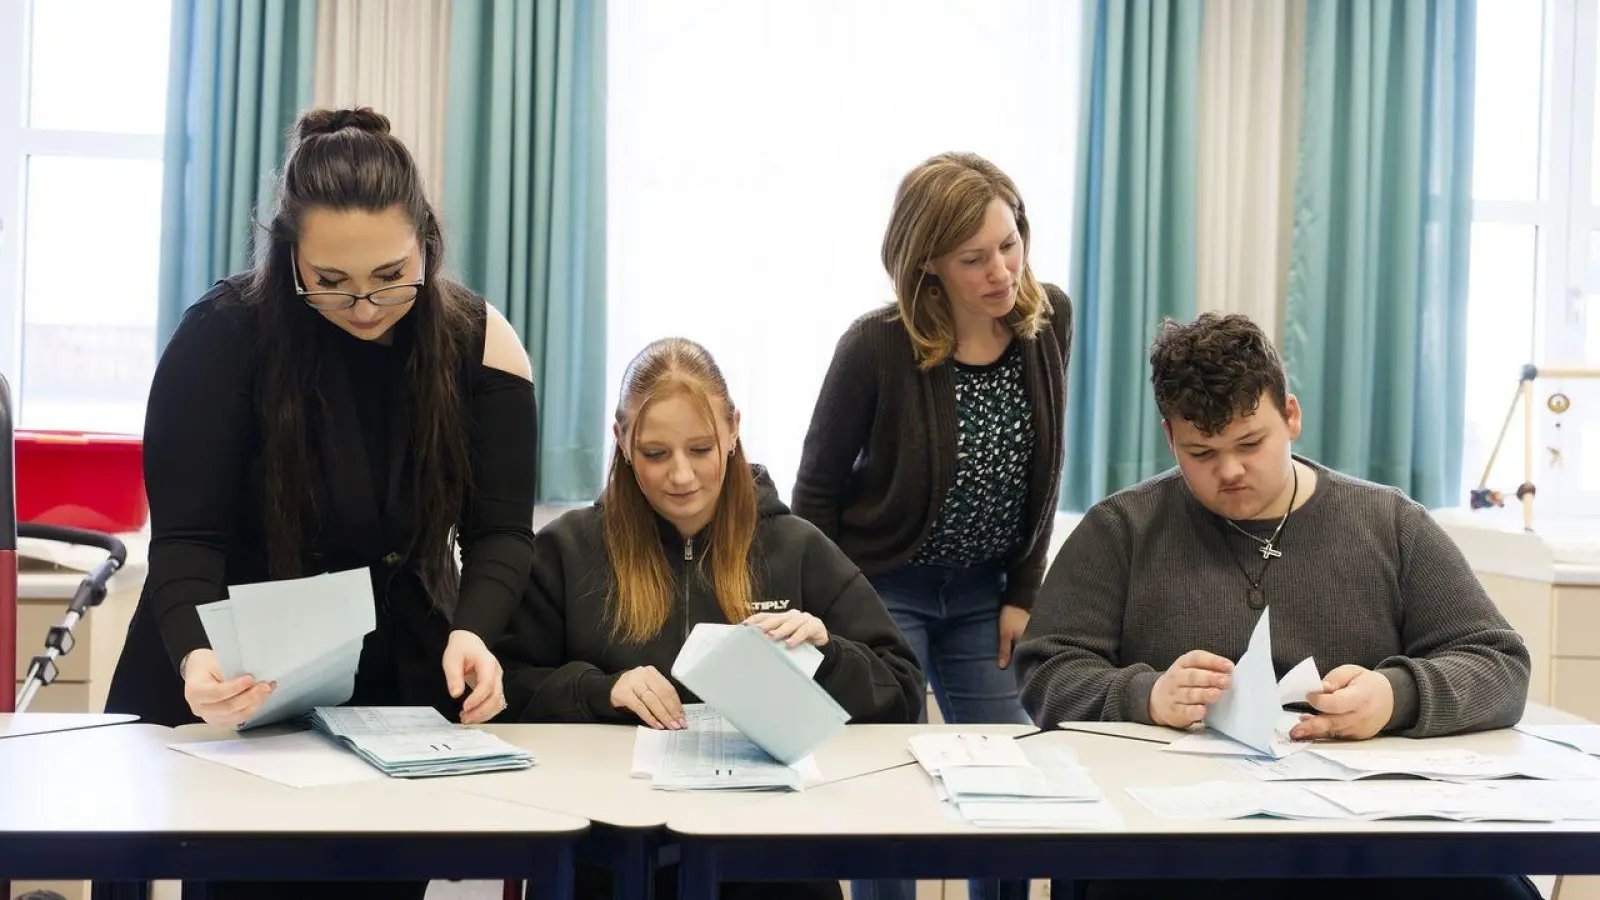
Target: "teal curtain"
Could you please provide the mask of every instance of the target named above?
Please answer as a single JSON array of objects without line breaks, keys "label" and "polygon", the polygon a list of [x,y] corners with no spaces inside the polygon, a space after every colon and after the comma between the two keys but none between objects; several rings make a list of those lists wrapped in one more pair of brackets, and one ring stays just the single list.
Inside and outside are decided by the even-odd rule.
[{"label": "teal curtain", "polygon": [[1202,4],[1196,0],[1095,0],[1087,5],[1085,97],[1080,134],[1071,290],[1076,312],[1076,342],[1070,368],[1067,449],[1063,485],[1062,508],[1082,511],[1107,495],[1171,466],[1149,382],[1147,350],[1163,317],[1190,318],[1195,314],[1196,176],[1197,90]]},{"label": "teal curtain", "polygon": [[272,174],[281,159],[286,131],[312,97],[316,0],[173,0],[166,126],[156,352],[164,348],[185,309],[201,297],[215,280],[248,267],[252,233],[258,212],[264,218],[271,209]]},{"label": "teal curtain", "polygon": [[462,278],[505,314],[531,353],[540,410],[539,495],[541,501],[591,501],[600,492],[605,433],[606,346],[604,76],[605,4],[599,0],[457,0],[453,7],[445,184],[446,231]]},{"label": "teal curtain", "polygon": [[1295,200],[1295,226],[1283,348],[1292,386],[1305,411],[1299,451],[1345,472],[1401,488],[1425,505],[1438,506],[1459,500],[1464,407],[1473,115],[1475,3],[1471,0],[1309,0],[1304,99]]}]

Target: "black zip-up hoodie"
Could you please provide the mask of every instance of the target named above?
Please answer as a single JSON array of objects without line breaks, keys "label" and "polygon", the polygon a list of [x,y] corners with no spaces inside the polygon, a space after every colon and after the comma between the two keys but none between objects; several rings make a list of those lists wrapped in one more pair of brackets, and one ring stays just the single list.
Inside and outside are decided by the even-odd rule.
[{"label": "black zip-up hoodie", "polygon": [[[672,664],[694,624],[726,622],[714,595],[708,568],[703,566],[703,538],[683,539],[661,519],[662,549],[672,566],[680,598],[657,637],[641,644],[627,644],[611,637],[607,601],[611,573],[603,541],[600,503],[565,514],[536,535],[531,585],[495,651],[503,667],[508,708],[499,721],[639,723],[633,713],[613,708],[609,696],[618,677],[635,667],[651,665],[672,682],[683,703],[698,700],[670,674]],[[878,595],[854,564],[812,524],[791,514],[763,468],[755,465],[759,518],[751,553],[755,579],[754,612],[805,611],[820,618],[830,634],[815,678],[858,723],[913,723],[918,719],[925,688],[921,669]]]}]

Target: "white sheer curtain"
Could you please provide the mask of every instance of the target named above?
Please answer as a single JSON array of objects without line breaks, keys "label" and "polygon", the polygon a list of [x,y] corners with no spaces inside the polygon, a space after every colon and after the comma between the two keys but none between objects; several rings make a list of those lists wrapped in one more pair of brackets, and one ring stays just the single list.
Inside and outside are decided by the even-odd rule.
[{"label": "white sheer curtain", "polygon": [[1199,309],[1246,313],[1277,341],[1280,335],[1292,233],[1292,205],[1298,134],[1306,0],[1206,0],[1199,76],[1197,301]]},{"label": "white sheer curtain", "polygon": [[314,102],[320,106],[368,105],[390,118],[393,132],[409,146],[421,169],[431,198],[438,205],[443,181],[443,148],[448,81],[450,0],[320,0],[318,5],[317,44],[314,81]]},{"label": "white sheer curtain", "polygon": [[897,182],[915,163],[944,150],[970,150],[988,157],[1018,182],[1033,225],[1032,263],[1039,278],[1067,286],[1080,63],[1081,4],[1075,0],[955,0],[918,4],[857,0],[612,0],[609,11],[608,210],[609,291],[608,388],[614,398],[624,365],[650,340],[673,334],[698,340],[718,359],[742,412],[747,454],[770,468],[785,498],[790,490],[816,394],[838,338],[852,319],[893,297],[878,252]]}]

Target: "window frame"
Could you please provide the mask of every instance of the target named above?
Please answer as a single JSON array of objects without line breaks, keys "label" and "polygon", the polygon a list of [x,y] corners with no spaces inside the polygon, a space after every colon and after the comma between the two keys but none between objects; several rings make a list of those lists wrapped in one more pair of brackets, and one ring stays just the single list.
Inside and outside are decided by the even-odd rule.
[{"label": "window frame", "polygon": [[28,125],[28,106],[31,93],[31,13],[35,0],[0,2],[0,59],[14,61],[0,67],[0,371],[10,386],[13,424],[22,422],[28,395],[24,377],[25,350],[23,343],[26,310],[23,296],[27,214],[26,195],[29,159],[34,156],[64,156],[98,159],[128,159],[160,162],[164,157],[165,135],[39,128]]}]

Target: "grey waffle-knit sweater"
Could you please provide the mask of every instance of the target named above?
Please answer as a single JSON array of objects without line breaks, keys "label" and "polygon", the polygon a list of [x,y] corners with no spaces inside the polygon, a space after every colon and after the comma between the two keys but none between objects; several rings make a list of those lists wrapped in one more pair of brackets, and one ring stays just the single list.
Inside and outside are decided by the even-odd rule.
[{"label": "grey waffle-knit sweater", "polygon": [[[1508,726],[1521,718],[1531,673],[1527,648],[1489,599],[1456,546],[1420,505],[1396,490],[1355,479],[1301,459],[1320,475],[1314,494],[1292,514],[1276,545],[1284,554],[1269,565],[1260,583],[1272,612],[1273,661],[1278,676],[1309,655],[1322,673],[1353,663],[1385,674],[1394,686],[1395,705],[1386,732],[1419,738]],[[1064,544],[1047,575],[1016,657],[1024,706],[1043,728],[1065,721],[1122,720],[1149,723],[1149,697],[1155,681],[1177,657],[1197,648],[1238,660],[1260,613],[1247,603],[1248,583],[1238,561],[1255,577],[1263,564],[1258,545],[1197,503],[1176,468],[1105,499],[1092,508]]]}]

